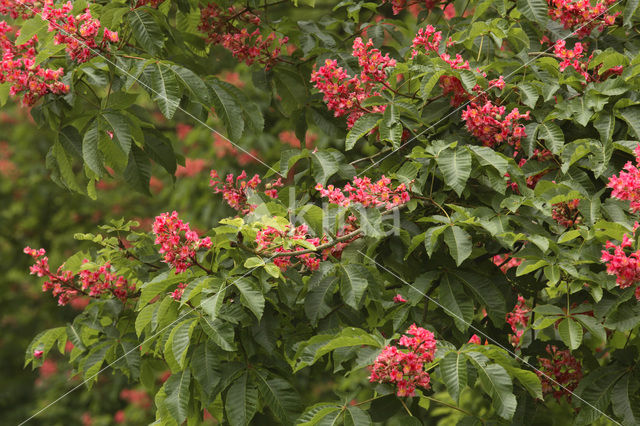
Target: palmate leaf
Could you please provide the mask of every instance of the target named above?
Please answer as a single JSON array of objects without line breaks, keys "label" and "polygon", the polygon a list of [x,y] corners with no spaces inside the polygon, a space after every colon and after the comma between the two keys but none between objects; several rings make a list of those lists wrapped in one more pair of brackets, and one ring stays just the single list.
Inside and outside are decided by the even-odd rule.
[{"label": "palmate leaf", "polygon": [[513,391],[513,384],[511,378],[505,368],[497,364],[486,364],[484,361],[484,356],[476,352],[467,352],[467,359],[473,363],[479,375],[480,381],[484,390],[491,396],[493,406],[499,416],[507,420],[512,418],[515,412],[517,405],[517,401]]},{"label": "palmate leaf", "polygon": [[143,151],[135,145],[134,145],[131,150],[126,168],[124,172],[125,181],[134,189],[144,194],[150,195],[149,189],[149,185],[151,174],[151,164],[145,152]]},{"label": "palmate leaf", "polygon": [[612,403],[614,413],[623,420],[623,425],[635,425],[640,424],[640,397],[638,394],[638,389],[640,385],[634,375],[628,374],[622,377],[613,387],[610,398]]},{"label": "palmate leaf", "polygon": [[585,425],[592,424],[603,415],[610,403],[612,391],[617,381],[623,376],[628,373],[625,368],[610,365],[596,369],[583,378],[574,392],[581,398],[575,402],[582,407],[575,420],[575,424],[580,425]]},{"label": "palmate leaf", "polygon": [[206,395],[211,397],[214,388],[220,381],[221,372],[220,371],[220,361],[214,345],[209,342],[205,342],[196,347],[190,359],[191,369],[193,376],[202,388]]},{"label": "palmate leaf", "polygon": [[342,266],[341,293],[346,304],[357,310],[367,288],[368,288],[369,282],[367,278],[368,272],[365,266],[358,264],[348,264]]},{"label": "palmate leaf", "polygon": [[176,362],[177,369],[184,369],[187,352],[190,345],[191,334],[197,322],[195,318],[192,318],[182,321],[173,327],[165,344],[164,350],[166,359],[166,354],[170,352],[172,360]]},{"label": "palmate leaf", "polygon": [[440,280],[439,289],[439,301],[442,305],[446,313],[453,318],[456,326],[461,332],[466,332],[472,320],[473,316],[474,307],[472,302],[469,298],[463,291],[461,285],[457,280],[452,278],[449,274],[444,274]]},{"label": "palmate leaf", "polygon": [[487,308],[487,313],[494,325],[499,326],[504,323],[504,319],[506,314],[506,302],[504,296],[498,286],[500,282],[489,278],[477,272],[469,270],[459,270],[454,270],[453,275],[471,291],[476,299]]},{"label": "palmate leaf", "polygon": [[327,425],[336,424],[336,421],[342,412],[342,405],[334,403],[321,403],[314,405],[308,409],[297,419],[296,424],[299,426],[313,426],[322,424]]},{"label": "palmate leaf", "polygon": [[256,289],[257,286],[252,283],[250,279],[246,278],[241,278],[234,280],[234,284],[241,294],[241,300],[244,305],[251,310],[258,320],[261,319],[264,311],[265,303],[264,295],[260,291]]},{"label": "palmate leaf", "polygon": [[376,127],[381,118],[381,114],[365,114],[358,119],[348,133],[345,142],[345,150],[347,151],[352,149],[355,144],[359,139],[367,134]]},{"label": "palmate leaf", "polygon": [[334,276],[327,276],[315,285],[311,287],[305,299],[305,313],[312,325],[316,326],[319,320],[330,313],[332,309],[328,304],[337,287],[338,279]]},{"label": "palmate leaf", "polygon": [[583,332],[582,326],[576,321],[571,318],[566,318],[559,324],[558,329],[560,336],[565,344],[572,350],[574,350],[578,348],[582,342]]},{"label": "palmate leaf", "polygon": [[446,228],[444,232],[444,240],[448,247],[452,257],[456,262],[459,267],[461,263],[471,255],[472,247],[472,240],[470,235],[462,228],[454,225]]}]

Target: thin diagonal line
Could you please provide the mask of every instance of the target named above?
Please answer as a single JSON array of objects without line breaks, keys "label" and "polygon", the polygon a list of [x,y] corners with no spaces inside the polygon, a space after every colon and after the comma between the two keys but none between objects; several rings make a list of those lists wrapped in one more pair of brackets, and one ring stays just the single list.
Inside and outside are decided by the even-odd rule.
[{"label": "thin diagonal line", "polygon": [[[262,160],[215,129],[204,122],[193,114],[181,107],[178,102],[171,100],[166,96],[160,93],[124,69],[101,53],[100,51],[90,47],[82,40],[66,31],[56,23],[54,26],[58,31],[73,39],[97,56],[103,59],[113,66],[121,72],[131,78],[146,89],[154,94],[159,98],[172,105],[176,105],[176,108],[224,139],[254,159],[258,162],[277,174],[282,177],[280,173]],[[41,13],[24,3],[19,3],[37,15],[42,21],[51,23],[53,22],[43,18]]]},{"label": "thin diagonal line", "polygon": [[[478,99],[479,95],[475,95],[473,98],[468,100],[440,119],[419,133],[414,136],[406,142],[390,152],[375,162],[365,169],[358,173],[359,176],[378,164],[422,135],[433,128],[444,120],[448,118],[472,102]],[[618,0],[618,1],[602,12],[586,22],[568,35],[558,40],[565,40],[576,34],[580,30],[592,22],[606,13],[621,2],[623,0]],[[551,44],[551,46],[534,57],[510,73],[506,77],[502,77],[506,80],[520,70],[533,62],[544,54],[550,51],[555,46]]]},{"label": "thin diagonal line", "polygon": [[493,338],[482,331],[471,323],[466,321],[454,312],[442,305],[436,300],[406,281],[401,277],[358,249],[359,253],[371,261],[377,266],[381,268],[416,291],[421,294],[427,299],[435,304],[460,321],[484,336],[487,339],[510,354],[517,360],[525,364],[541,374],[550,381],[557,385],[610,420],[619,425],[621,424],[608,415],[561,384],[551,377],[516,354],[516,353],[505,347]]}]

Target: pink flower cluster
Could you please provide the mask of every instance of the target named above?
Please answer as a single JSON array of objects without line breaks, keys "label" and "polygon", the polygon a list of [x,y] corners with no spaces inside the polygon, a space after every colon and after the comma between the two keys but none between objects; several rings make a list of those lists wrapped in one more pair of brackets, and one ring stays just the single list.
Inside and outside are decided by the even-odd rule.
[{"label": "pink flower cluster", "polygon": [[66,51],[71,59],[79,63],[87,62],[94,55],[96,50],[107,50],[110,43],[115,43],[119,41],[117,32],[113,32],[104,27],[100,32],[102,27],[100,21],[92,16],[89,8],[85,9],[84,13],[73,16],[70,12],[74,9],[71,0],[64,4],[59,8],[55,8],[53,0],[45,0],[43,9],[41,14],[42,18],[49,22],[49,32],[56,32],[54,39],[55,44],[62,44],[66,45]]},{"label": "pink flower cluster", "polygon": [[199,159],[185,158],[185,166],[178,166],[175,173],[175,177],[192,177],[200,173],[209,166],[209,162],[204,159]]},{"label": "pink flower cluster", "polygon": [[609,14],[606,13],[609,6],[617,1],[613,0],[596,1],[594,6],[590,0],[548,0],[549,5],[549,9],[548,13],[552,20],[559,21],[563,24],[565,29],[571,29],[577,27],[576,35],[581,39],[590,35],[597,26],[599,31],[603,31],[605,27],[614,25],[616,17],[621,13]]},{"label": "pink flower cluster", "polygon": [[[306,248],[296,244],[296,241],[304,241],[311,244],[315,247],[319,246],[322,242],[320,238],[308,236],[308,226],[303,224],[297,227],[287,226],[284,231],[268,226],[258,232],[255,240],[259,251],[269,251],[275,253],[290,253],[294,254],[297,251],[305,250]],[[320,260],[315,253],[307,253],[296,256],[304,265],[309,270],[313,271],[319,268]],[[291,261],[291,256],[280,256],[273,259],[274,264],[284,271],[294,265]]]},{"label": "pink flower cluster", "polygon": [[390,58],[387,53],[384,57],[378,49],[372,49],[374,43],[370,38],[365,45],[360,37],[354,40],[352,55],[357,58],[362,71],[359,76],[350,77],[343,68],[339,67],[336,60],[327,59],[324,65],[312,72],[310,80],[319,91],[323,93],[323,99],[329,110],[334,111],[334,117],[347,116],[348,129],[352,127],[356,120],[366,113],[375,112],[383,112],[386,106],[382,105],[366,108],[361,105],[364,100],[370,97],[380,95],[381,85],[385,85],[387,76],[386,69],[395,67],[396,61]]},{"label": "pink flower cluster", "polygon": [[[124,277],[115,275],[111,271],[111,266],[108,262],[99,266],[96,272],[86,269],[79,272],[80,286],[84,293],[91,297],[99,297],[103,294],[110,293],[117,298],[124,302],[131,293],[135,292],[135,285],[129,283]],[[82,263],[88,263],[87,259]]]},{"label": "pink flower cluster", "polygon": [[41,67],[35,64],[37,36],[34,36],[24,44],[16,45],[7,35],[14,30],[4,21],[0,21],[0,47],[2,51],[2,61],[0,65],[0,83],[11,83],[10,94],[16,96],[22,93],[22,103],[26,106],[31,106],[41,97],[49,93],[60,95],[68,92],[69,87],[59,81],[65,71],[61,68],[55,70]]},{"label": "pink flower cluster", "polygon": [[[442,39],[442,35],[440,31],[435,31],[434,27],[428,24],[427,27],[419,29],[417,34],[414,38],[412,44],[412,50],[411,59],[415,58],[419,53],[418,47],[423,47],[426,54],[432,51],[438,53],[440,47],[440,43]],[[453,68],[451,69],[471,69],[468,61],[464,60],[460,54],[456,54],[455,58],[452,58],[451,55],[446,52],[438,55]],[[450,46],[448,42],[446,46]]]},{"label": "pink flower cluster", "polygon": [[589,72],[589,64],[593,57],[592,53],[586,60],[584,59],[586,46],[579,42],[575,43],[573,49],[567,49],[565,40],[558,40],[554,45],[554,53],[558,59],[561,59],[559,66],[560,71],[563,71],[570,66],[585,78],[586,82],[593,81],[604,81],[612,75],[621,75],[623,71],[623,66],[619,65],[608,69],[600,75],[600,70],[603,64],[599,64]]},{"label": "pink flower cluster", "polygon": [[578,206],[580,201],[579,199],[575,199],[570,201],[553,204],[552,209],[552,218],[560,225],[567,228],[573,227],[575,225],[580,223],[582,219],[578,210]]},{"label": "pink flower cluster", "polygon": [[513,257],[509,254],[505,254],[504,256],[498,255],[493,256],[492,261],[495,265],[499,267],[504,274],[511,268],[519,266],[524,260],[520,258]]},{"label": "pink flower cluster", "polygon": [[[258,174],[255,175],[247,181],[247,173],[244,171],[234,179],[234,174],[228,174],[225,179],[224,183],[218,180],[220,178],[216,170],[210,171],[210,182],[209,186],[213,188],[214,193],[222,193],[223,199],[227,202],[229,206],[243,214],[248,214],[254,210],[256,206],[248,202],[249,195],[248,191],[252,190],[256,191],[260,183],[262,182]],[[264,186],[264,193],[269,197],[275,199],[278,197],[277,188],[284,186],[280,177],[278,179]]]},{"label": "pink flower cluster", "polygon": [[365,207],[383,207],[388,210],[406,203],[411,200],[405,184],[401,184],[394,188],[390,186],[391,180],[383,175],[377,182],[372,182],[370,178],[366,177],[362,178],[354,177],[352,185],[348,183],[341,189],[329,184],[326,188],[322,185],[318,183],[315,188],[319,191],[322,197],[327,197],[330,203],[339,205],[344,207],[348,207],[355,202]]},{"label": "pink flower cluster", "polygon": [[462,118],[466,123],[467,128],[471,134],[481,140],[486,147],[493,147],[505,142],[514,147],[516,154],[520,149],[520,142],[521,138],[527,136],[523,125],[516,121],[523,119],[528,121],[530,117],[530,112],[521,115],[516,107],[504,117],[506,110],[505,106],[497,106],[488,100],[482,107],[473,102],[468,105],[465,111],[462,112]]},{"label": "pink flower cluster", "polygon": [[528,325],[530,313],[530,309],[527,305],[525,299],[519,295],[513,311],[506,314],[506,322],[510,325],[514,335],[510,335],[509,338],[514,347],[519,347],[521,338]]},{"label": "pink flower cluster", "polygon": [[427,390],[430,386],[430,376],[424,369],[425,364],[433,361],[436,348],[436,341],[432,332],[412,324],[398,342],[399,346],[407,349],[403,350],[393,345],[386,346],[369,368],[371,374],[369,378],[370,382],[387,383],[395,384],[397,388],[397,395],[403,397],[415,395],[416,386]]},{"label": "pink flower cluster", "polygon": [[[552,393],[559,402],[564,395],[570,401],[572,392],[575,390],[583,376],[581,362],[571,355],[570,350],[558,350],[556,346],[547,345],[546,350],[551,357],[538,357],[540,366],[536,373],[541,381],[543,393],[546,394]],[[552,382],[549,377],[554,380]]]},{"label": "pink flower cluster", "polygon": [[640,171],[638,167],[640,164],[640,144],[634,149],[636,165],[633,165],[631,161],[627,162],[624,167],[624,171],[620,171],[619,176],[615,176],[610,177],[607,186],[613,190],[611,196],[618,199],[630,201],[630,208],[632,213],[636,213],[640,211]]},{"label": "pink flower cluster", "polygon": [[[45,250],[41,248],[37,250],[26,246],[23,251],[34,258],[35,264],[30,267],[31,274],[40,277],[46,277],[43,287],[43,291],[52,291],[53,296],[58,298],[59,305],[65,305],[75,298],[87,295],[96,298],[109,293],[124,302],[136,290],[134,284],[130,284],[124,277],[115,275],[111,271],[111,265],[107,263],[100,265],[95,272],[88,270],[81,270],[78,274],[74,274],[60,266],[55,273],[51,272]],[[85,259],[83,263],[89,262]]]},{"label": "pink flower cluster", "polygon": [[180,301],[185,289],[187,285],[184,283],[179,283],[176,289],[171,293],[170,297],[177,301]]},{"label": "pink flower cluster", "polygon": [[17,19],[19,18],[25,20],[29,19],[36,15],[40,10],[37,0],[0,0],[0,15],[9,15],[13,19]]},{"label": "pink flower cluster", "polygon": [[[206,42],[214,44],[219,44],[232,52],[233,56],[249,65],[257,62],[269,68],[277,61],[281,51],[281,47],[288,42],[288,37],[278,38],[274,32],[270,33],[267,37],[263,37],[259,28],[261,21],[260,17],[247,8],[239,10],[232,6],[226,9],[212,3],[201,9],[201,19],[198,29],[207,35]],[[250,32],[246,27],[240,28],[240,25],[256,26],[254,30]]]},{"label": "pink flower cluster", "polygon": [[[608,274],[616,276],[616,282],[620,288],[627,288],[633,285],[637,285],[640,281],[640,250],[635,251],[628,256],[624,249],[633,246],[633,240],[625,233],[622,241],[619,246],[614,244],[610,241],[606,241],[605,250],[602,250],[602,254],[601,261],[606,263],[606,269]],[[640,287],[636,287],[636,298],[640,301]],[[613,249],[613,253],[609,252]]]},{"label": "pink flower cluster", "polygon": [[[468,343],[480,345],[482,345],[481,337],[476,334],[475,334],[469,339]],[[484,346],[489,345],[489,343],[487,339],[485,339],[485,341]]]},{"label": "pink flower cluster", "polygon": [[171,213],[164,213],[156,217],[153,226],[153,232],[156,236],[155,243],[161,246],[159,252],[164,255],[164,262],[175,267],[177,274],[186,270],[195,263],[196,251],[200,249],[210,249],[212,246],[211,238],[207,237],[200,239],[197,233],[191,229],[189,223],[182,221],[178,216],[178,212],[174,211]]},{"label": "pink flower cluster", "polygon": [[451,106],[458,106],[468,100],[470,96],[468,92],[464,88],[461,82],[458,78],[453,76],[444,75],[439,78],[439,85],[442,89],[445,96],[451,93],[454,95],[451,98]]}]

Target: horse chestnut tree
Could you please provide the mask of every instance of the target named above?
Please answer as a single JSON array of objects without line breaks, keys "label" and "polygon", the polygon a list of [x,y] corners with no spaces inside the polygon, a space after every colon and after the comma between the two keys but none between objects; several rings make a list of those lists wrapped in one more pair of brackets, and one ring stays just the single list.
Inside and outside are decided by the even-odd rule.
[{"label": "horse chestnut tree", "polygon": [[[476,0],[430,1],[212,0],[115,0],[66,2],[2,0],[0,101],[21,103],[51,142],[46,162],[53,180],[71,191],[98,198],[97,182],[112,175],[147,195],[152,175],[176,175],[185,158],[177,153],[176,126],[187,124],[225,134],[230,145],[255,159],[254,171],[212,169],[208,204],[224,205],[228,216],[209,229],[192,229],[185,211],[158,212],[151,232],[142,232],[127,218],[104,225],[99,233],[74,235],[95,245],[93,250],[76,252],[63,265],[49,265],[44,247],[24,248],[35,262],[31,270],[61,305],[84,296],[92,301],[71,323],[41,332],[26,350],[26,363],[38,367],[56,347],[63,355],[68,341],[74,344],[68,359],[88,387],[109,370],[144,386],[153,395],[157,424],[196,424],[208,415],[228,424],[422,424],[549,423],[553,422],[640,424],[640,334],[640,253],[637,216],[640,197],[640,30],[637,0]],[[284,128],[295,133],[298,148],[266,147],[260,142]],[[221,61],[252,81],[233,84],[208,71]],[[326,135],[314,148],[307,138],[309,130]]]}]

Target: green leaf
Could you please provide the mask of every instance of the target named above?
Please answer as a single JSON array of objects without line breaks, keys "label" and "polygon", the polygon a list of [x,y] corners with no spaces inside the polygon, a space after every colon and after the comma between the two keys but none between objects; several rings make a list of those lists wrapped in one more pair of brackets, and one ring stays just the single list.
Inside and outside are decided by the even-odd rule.
[{"label": "green leaf", "polygon": [[104,170],[102,156],[98,148],[99,136],[98,120],[94,120],[85,132],[82,143],[82,155],[85,162],[90,169],[99,177],[103,176]]},{"label": "green leaf", "polygon": [[351,150],[357,141],[362,137],[366,135],[373,129],[377,126],[381,118],[381,114],[365,114],[358,119],[348,133],[345,140],[345,150],[347,151]]},{"label": "green leaf", "polygon": [[613,389],[617,381],[623,376],[628,374],[626,368],[622,368],[615,366],[609,366],[596,369],[583,378],[575,391],[580,397],[579,403],[581,407],[580,411],[574,420],[574,424],[581,425],[590,425],[594,424],[596,420],[600,418],[609,405]]},{"label": "green leaf", "polygon": [[134,189],[144,194],[150,195],[149,189],[149,185],[151,174],[151,164],[145,152],[143,151],[134,144],[129,155],[129,159],[124,174],[125,181]]},{"label": "green leaf", "polygon": [[547,20],[548,14],[547,3],[543,0],[517,0],[516,4],[517,6],[517,10],[523,14],[526,18],[532,21],[536,22],[540,24],[545,24]]},{"label": "green leaf", "polygon": [[258,390],[254,385],[249,383],[249,378],[248,373],[243,373],[229,388],[226,395],[225,404],[227,419],[232,426],[245,426],[249,425],[257,410],[258,404]]},{"label": "green leaf", "polygon": [[251,310],[258,320],[259,321],[262,317],[265,305],[265,300],[264,296],[248,278],[235,279],[234,284],[239,291],[240,291],[242,304]]},{"label": "green leaf", "polygon": [[463,353],[452,351],[439,361],[441,377],[451,397],[459,404],[460,394],[467,384],[467,360]]},{"label": "green leaf", "polygon": [[571,318],[565,318],[559,325],[558,330],[561,338],[566,345],[572,350],[574,350],[578,348],[582,342],[583,332],[582,326],[576,321]]},{"label": "green leaf", "polygon": [[170,140],[159,132],[152,129],[144,129],[144,149],[151,159],[163,167],[169,174],[173,175],[175,172],[177,167],[175,154]]},{"label": "green leaf", "polygon": [[37,16],[32,19],[27,20],[19,26],[20,32],[19,36],[15,40],[15,45],[20,45],[25,43],[30,40],[33,36],[38,35],[38,39],[42,41],[43,36],[47,34],[48,26],[48,21],[43,19],[39,16]]},{"label": "green leaf", "polygon": [[52,150],[57,162],[60,173],[66,185],[70,190],[82,193],[84,192],[77,182],[76,177],[74,173],[72,168],[72,164],[68,156],[61,143],[57,142],[53,144]]},{"label": "green leaf", "polygon": [[583,326],[597,339],[602,343],[606,342],[606,332],[604,326],[595,318],[591,316],[587,315],[574,314],[573,317],[575,319]]},{"label": "green leaf", "polygon": [[140,374],[140,370],[141,356],[138,342],[134,340],[123,340],[119,343],[123,352],[122,358],[127,368],[128,372],[127,376],[133,380],[137,380]]},{"label": "green leaf", "polygon": [[518,86],[523,103],[531,108],[535,108],[536,103],[540,96],[538,90],[533,84],[524,82],[526,83],[520,83]]},{"label": "green leaf", "polygon": [[480,146],[469,145],[468,147],[474,154],[479,163],[483,166],[490,166],[494,168],[502,175],[506,173],[508,169],[508,161],[503,155],[488,147]]},{"label": "green leaf", "polygon": [[234,342],[234,329],[232,325],[219,319],[211,320],[206,316],[202,316],[200,322],[201,326],[205,332],[211,339],[214,343],[224,350],[229,351],[234,351],[236,350]]},{"label": "green leaf", "polygon": [[153,305],[148,305],[143,308],[138,314],[135,321],[135,328],[137,336],[139,337],[144,329],[151,321],[153,314],[157,307],[154,303]]},{"label": "green leaf", "polygon": [[544,266],[548,265],[548,261],[541,259],[542,260],[528,259],[522,262],[516,269],[516,276],[520,276],[525,275],[538,269]]},{"label": "green leaf", "polygon": [[630,27],[632,22],[633,17],[640,3],[640,0],[627,0],[624,11],[622,14],[623,18],[623,23],[625,27]]},{"label": "green leaf", "polygon": [[192,373],[194,377],[203,389],[206,395],[210,396],[214,388],[220,381],[221,375],[220,366],[220,362],[216,352],[215,346],[209,342],[206,342],[196,347],[190,359]]},{"label": "green leaf", "polygon": [[211,103],[210,93],[209,89],[201,77],[200,77],[191,70],[181,66],[173,64],[168,67],[174,74],[176,80],[196,98],[202,102],[207,106]]},{"label": "green leaf", "polygon": [[632,130],[636,138],[640,138],[640,106],[630,106],[620,111],[620,115],[627,123]]},{"label": "green leaf", "polygon": [[301,417],[299,417],[296,423],[299,426],[331,425],[336,424],[338,417],[342,412],[342,406],[334,403],[318,403],[306,410]]},{"label": "green leaf", "polygon": [[444,232],[444,240],[448,247],[452,257],[456,262],[457,266],[460,266],[464,260],[468,258],[472,251],[472,240],[470,235],[462,228],[454,225],[446,228]]},{"label": "green leaf", "polygon": [[190,345],[191,335],[197,322],[195,318],[191,318],[180,322],[172,329],[165,345],[164,352],[171,352],[180,369],[184,369],[187,352]]},{"label": "green leaf", "polygon": [[120,146],[125,154],[128,155],[131,149],[132,142],[131,127],[131,122],[125,115],[113,112],[108,112],[101,115],[113,133]]},{"label": "green leaf", "polygon": [[496,327],[504,323],[504,319],[506,314],[506,302],[502,293],[498,286],[499,283],[477,272],[465,270],[457,270],[452,273],[461,282],[472,292],[477,300],[485,306],[489,317]]},{"label": "green leaf", "polygon": [[212,100],[215,107],[215,113],[224,123],[230,139],[236,140],[240,139],[244,130],[244,121],[242,117],[242,108],[238,105],[234,96],[226,90],[222,84],[216,80],[209,81],[209,86],[211,90]]},{"label": "green leaf", "polygon": [[264,260],[259,257],[255,256],[246,259],[243,266],[246,268],[251,269],[258,268],[256,267],[264,266],[265,264]]},{"label": "green leaf", "polygon": [[479,373],[480,381],[484,389],[492,398],[492,404],[494,408],[499,416],[508,420],[513,417],[517,405],[517,401],[513,392],[513,385],[510,377],[505,368],[497,364],[485,364],[478,362],[477,358],[469,355],[468,359],[474,363]]},{"label": "green leaf", "polygon": [[257,370],[255,377],[257,387],[262,399],[278,419],[284,424],[292,424],[300,407],[300,398],[298,392],[285,380],[279,377],[268,377],[265,370]]},{"label": "green leaf", "polygon": [[158,62],[154,62],[146,66],[144,70],[145,79],[148,83],[145,87],[150,94],[152,99],[158,106],[165,117],[171,119],[179,106],[182,92],[174,74],[167,66]]},{"label": "green leaf", "polygon": [[633,375],[627,374],[620,378],[613,388],[611,394],[611,400],[614,412],[618,417],[623,419],[623,424],[628,425],[635,425],[640,424],[640,398],[637,391],[639,384]]},{"label": "green leaf", "polygon": [[365,266],[358,264],[348,264],[340,266],[342,270],[341,291],[344,300],[346,304],[355,309],[359,309],[360,303],[369,284],[367,278],[368,272]]},{"label": "green leaf", "polygon": [[474,308],[473,304],[469,297],[463,291],[461,285],[457,280],[451,279],[450,274],[444,274],[440,282],[439,289],[439,301],[445,309],[446,313],[453,318],[456,326],[461,332],[466,332],[472,320]]},{"label": "green leaf", "polygon": [[158,55],[164,44],[164,34],[160,27],[151,14],[144,8],[134,8],[126,16],[129,25],[138,44],[150,54],[154,56]]},{"label": "green leaf", "polygon": [[352,327],[345,327],[337,335],[316,335],[307,341],[302,343],[296,355],[298,362],[295,367],[294,371],[297,371],[305,367],[313,364],[324,355],[334,350],[341,348],[366,345],[378,348],[382,346],[381,343],[370,334],[361,329]]},{"label": "green leaf", "polygon": [[304,304],[305,314],[313,326],[317,325],[319,319],[323,318],[330,313],[332,309],[329,305],[329,303],[336,289],[338,279],[334,276],[326,276],[310,289],[306,296]]},{"label": "green leaf", "polygon": [[187,419],[190,394],[189,388],[191,379],[190,369],[186,369],[181,372],[173,374],[170,376],[164,386],[167,395],[164,403],[168,411],[178,424],[182,424]]},{"label": "green leaf", "polygon": [[368,413],[359,407],[357,406],[348,406],[346,411],[344,413],[344,426],[363,426],[372,425],[371,419]]},{"label": "green leaf", "polygon": [[340,167],[336,155],[330,151],[324,150],[312,153],[312,159],[314,167],[314,177],[318,183],[325,185],[329,178],[340,170]]},{"label": "green leaf", "polygon": [[545,140],[545,144],[550,151],[555,154],[560,154],[564,145],[564,135],[560,127],[555,124],[550,122],[539,124],[538,129],[538,137]]},{"label": "green leaf", "polygon": [[452,149],[446,149],[441,152],[436,159],[438,166],[444,177],[444,182],[452,188],[459,195],[461,195],[465,187],[467,181],[471,173],[472,160],[471,155],[468,150],[460,147]]}]

